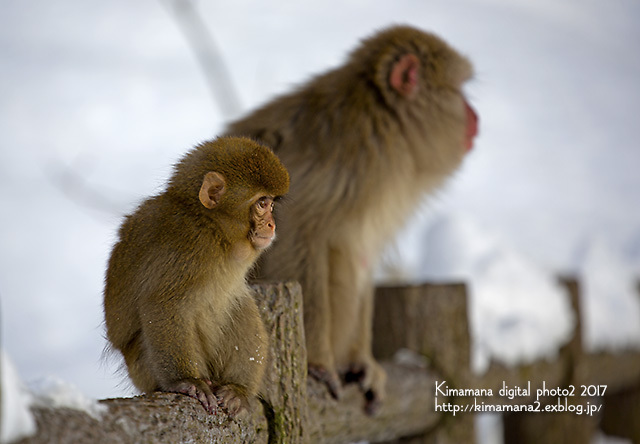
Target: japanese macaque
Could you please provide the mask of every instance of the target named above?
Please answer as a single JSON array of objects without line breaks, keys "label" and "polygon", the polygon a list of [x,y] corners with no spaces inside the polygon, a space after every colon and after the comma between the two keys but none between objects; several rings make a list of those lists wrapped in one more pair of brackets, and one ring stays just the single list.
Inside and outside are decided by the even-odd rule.
[{"label": "japanese macaque", "polygon": [[134,213],[125,218],[109,260],[104,293],[104,306],[107,336],[112,348],[121,351],[132,383],[142,392],[160,391],[181,393],[196,398],[210,414],[220,406],[232,417],[244,412],[249,408],[248,397],[257,394],[266,364],[268,340],[258,309],[246,281],[246,274],[257,258],[275,239],[275,224],[272,212],[275,198],[287,192],[289,185],[289,173],[271,150],[249,139],[228,137],[201,144],[187,154],[177,165],[165,191],[143,202]]},{"label": "japanese macaque", "polygon": [[305,328],[310,375],[324,382],[334,397],[339,398],[341,390],[339,375],[358,382],[365,396],[365,411],[374,414],[385,394],[385,373],[372,355],[373,271],[385,245],[413,212],[424,195],[433,192],[457,169],[472,146],[478,123],[476,114],[466,100],[461,87],[472,75],[472,64],[438,37],[407,26],[397,26],[382,31],[363,41],[351,54],[343,65],[316,77],[292,93],[280,97],[227,127],[226,134],[249,136],[272,147],[292,175],[287,205],[278,210],[281,238],[260,265],[262,276],[271,279],[298,279],[303,287]]}]

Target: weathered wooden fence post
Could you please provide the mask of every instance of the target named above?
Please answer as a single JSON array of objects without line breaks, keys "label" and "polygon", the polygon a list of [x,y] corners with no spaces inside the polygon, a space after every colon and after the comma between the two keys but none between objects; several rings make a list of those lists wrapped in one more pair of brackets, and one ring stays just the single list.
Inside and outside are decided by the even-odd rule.
[{"label": "weathered wooden fence post", "polygon": [[603,413],[601,419],[601,430],[607,434],[629,439],[635,444],[640,444],[640,380],[637,385],[632,389],[621,392],[613,393],[604,397]]},{"label": "weathered wooden fence post", "polygon": [[[578,415],[572,412],[545,412],[541,413],[514,413],[504,416],[504,432],[505,444],[531,444],[545,442],[560,442],[568,444],[586,444],[590,442],[597,428],[597,418],[592,416]],[[576,387],[580,363],[583,355],[582,338],[582,316],[579,285],[576,279],[562,278],[561,282],[568,292],[575,319],[574,330],[571,340],[561,349],[562,359],[566,364],[564,380],[560,388]],[[567,397],[568,404],[574,407],[578,404],[582,404],[584,400],[578,396]],[[541,400],[543,404],[552,404],[558,400],[547,397]]]},{"label": "weathered wooden fence post", "polygon": [[[470,356],[471,350],[468,317],[467,287],[463,284],[426,284],[415,286],[389,287],[377,288],[374,321],[374,340],[373,345],[374,355],[380,359],[389,359],[401,348],[408,349],[428,358],[430,367],[440,374],[449,387],[463,387],[470,382]],[[475,443],[475,439],[473,415],[468,414],[459,414],[455,416],[447,415],[438,430],[426,430],[412,437],[399,439],[394,443],[423,444]],[[435,392],[435,386],[428,389]]]},{"label": "weathered wooden fence post", "polygon": [[386,287],[377,287],[374,320],[374,334],[373,345],[374,355],[380,359],[390,359],[402,347],[428,357],[430,367],[435,369],[450,382],[449,386],[460,386],[468,381],[470,373],[470,356],[471,350],[468,317],[467,290],[463,283],[457,284],[426,284],[414,286]]},{"label": "weathered wooden fence post", "polygon": [[308,419],[307,414],[307,359],[303,320],[301,287],[296,281],[283,283],[254,285],[258,307],[263,316],[264,323],[271,340],[269,362],[270,368],[266,374],[263,388],[265,413],[269,421],[269,443],[303,444],[308,442],[305,433],[305,426]]},{"label": "weathered wooden fence post", "polygon": [[[603,413],[601,419],[601,429],[608,434],[625,438],[632,440],[634,444],[640,444],[640,376],[635,378],[635,383],[629,388],[619,391],[613,390],[604,396]],[[640,358],[635,358],[635,365],[629,362],[626,368],[637,368],[640,375]],[[640,299],[640,281],[636,283],[636,293]]]}]

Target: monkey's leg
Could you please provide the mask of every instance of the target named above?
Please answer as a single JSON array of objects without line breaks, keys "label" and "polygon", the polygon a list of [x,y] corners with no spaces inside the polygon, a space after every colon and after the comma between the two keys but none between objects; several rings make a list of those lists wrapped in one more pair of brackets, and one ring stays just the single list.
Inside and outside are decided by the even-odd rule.
[{"label": "monkey's leg", "polygon": [[362,255],[352,250],[335,248],[331,250],[331,269],[330,290],[333,314],[332,342],[339,368],[345,372],[345,381],[350,382],[358,382],[367,400],[365,410],[371,414],[375,412],[384,396],[385,372],[375,360],[371,352],[372,340],[373,292],[370,269],[362,259]]},{"label": "monkey's leg", "polygon": [[180,308],[174,307],[171,312],[177,313],[169,319],[161,313],[153,313],[151,309],[145,315],[150,315],[148,319],[143,318],[142,346],[144,349],[142,355],[146,361],[146,367],[157,383],[155,389],[166,392],[180,393],[197,399],[209,413],[214,413],[217,405],[217,400],[208,384],[208,379],[205,373],[207,368],[196,331],[191,318],[182,318]]},{"label": "monkey's leg", "polygon": [[291,223],[292,220],[298,223],[298,216],[290,215],[282,220],[281,225],[283,234],[267,254],[261,268],[269,279],[296,279],[301,283],[303,297],[304,323],[309,375],[320,382],[324,383],[333,397],[339,399],[341,392],[341,383],[336,370],[334,353],[331,342],[332,326],[332,316],[329,298],[329,266],[328,239],[317,235],[324,231],[312,224],[306,224],[301,227]]},{"label": "monkey's leg", "polygon": [[328,242],[316,240],[308,240],[306,244],[310,249],[303,263],[302,275],[300,279],[303,293],[305,333],[307,349],[309,375],[325,384],[332,396],[336,399],[341,398],[341,383],[336,369],[335,356],[332,345],[333,313],[330,301],[329,288],[329,257],[326,246]]},{"label": "monkey's leg", "polygon": [[141,341],[141,334],[139,331],[121,350],[126,364],[129,376],[135,387],[142,392],[149,392],[154,391],[157,387],[156,378],[153,377],[147,364],[147,360],[143,353],[144,350]]},{"label": "monkey's leg", "polygon": [[[219,381],[212,381],[213,392],[218,399],[218,404],[226,410],[231,417],[237,417],[249,410],[248,397],[256,395],[259,391],[267,363],[268,353],[268,338],[260,315],[252,295],[248,289],[246,294],[241,297],[230,316],[230,325],[225,330],[225,336],[216,347],[220,348],[219,354],[226,357],[226,361],[219,361],[223,367],[214,372],[220,375]],[[215,356],[216,350],[210,350],[208,354]]]},{"label": "monkey's leg", "polygon": [[152,368],[149,364],[152,358],[145,355],[145,351],[141,341],[139,334],[135,339],[130,342],[122,351],[130,378],[135,386],[142,392],[148,393],[159,389],[165,391],[181,393],[199,400],[206,410],[212,413],[215,407],[216,401],[207,385],[208,380],[199,380],[196,378],[189,378],[173,383],[165,384],[164,388],[159,384],[158,379],[152,374]]},{"label": "monkey's leg", "polygon": [[351,373],[357,375],[358,382],[365,396],[366,402],[365,409],[368,414],[372,415],[376,413],[385,397],[386,373],[373,356],[372,349],[372,331],[374,296],[374,290],[372,284],[368,283],[361,291],[360,296],[360,313],[358,319],[358,331],[352,344],[351,355]]}]

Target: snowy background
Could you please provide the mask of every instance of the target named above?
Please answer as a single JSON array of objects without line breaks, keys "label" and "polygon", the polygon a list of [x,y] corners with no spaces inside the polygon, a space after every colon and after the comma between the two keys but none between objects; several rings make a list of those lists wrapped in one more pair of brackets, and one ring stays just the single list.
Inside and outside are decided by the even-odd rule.
[{"label": "snowy background", "polygon": [[[640,311],[633,284],[640,274],[640,83],[640,3],[634,0],[464,0],[400,1],[329,0],[310,2],[244,0],[233,2],[200,1],[196,4],[224,57],[245,111],[341,62],[358,40],[389,24],[405,23],[436,32],[473,60],[477,77],[465,88],[481,119],[481,134],[458,176],[412,220],[388,254],[379,274],[382,281],[466,280],[470,283],[476,370],[482,371],[491,356],[508,363],[551,355],[573,326],[566,297],[554,277],[565,272],[586,278],[586,344],[592,348],[626,347],[640,342]],[[117,362],[102,360],[103,338],[101,295],[105,266],[122,214],[132,210],[141,199],[161,189],[175,161],[194,144],[218,135],[233,115],[221,115],[191,49],[165,2],[152,0],[3,1],[0,17],[0,304],[2,348],[12,359],[22,380],[31,381],[50,375],[73,384],[90,397],[103,398],[133,393],[116,373]]]}]

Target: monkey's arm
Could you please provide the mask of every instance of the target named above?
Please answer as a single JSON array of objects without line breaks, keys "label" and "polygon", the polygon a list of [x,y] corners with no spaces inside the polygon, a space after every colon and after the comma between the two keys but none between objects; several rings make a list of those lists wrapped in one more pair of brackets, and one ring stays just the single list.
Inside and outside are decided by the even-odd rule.
[{"label": "monkey's arm", "polygon": [[374,298],[374,288],[372,282],[368,282],[360,291],[361,308],[358,315],[359,323],[359,330],[353,343],[351,352],[352,360],[352,366],[351,371],[355,373],[355,381],[357,381],[365,395],[365,410],[368,414],[373,415],[379,410],[381,403],[386,396],[385,388],[387,377],[385,372],[378,362],[374,359],[372,351],[372,345]]},{"label": "monkey's arm", "polygon": [[325,243],[313,241],[307,243],[316,247],[310,249],[306,258],[301,264],[301,283],[304,299],[304,317],[307,348],[309,374],[315,378],[326,384],[332,396],[338,400],[341,395],[341,385],[336,368],[331,343],[332,310],[329,292],[329,267],[328,250]]},{"label": "monkey's arm", "polygon": [[371,347],[374,291],[371,276],[371,269],[365,254],[359,249],[353,250],[345,247],[346,242],[342,241],[330,248],[330,305],[339,309],[332,312],[332,343],[338,370],[345,373],[346,382],[358,382],[367,400],[366,411],[371,414],[375,412],[384,396],[384,386],[386,379],[384,371],[373,357]]},{"label": "monkey's arm", "polygon": [[226,356],[224,366],[218,370],[217,380],[213,382],[213,391],[217,398],[219,405],[228,411],[231,416],[237,416],[249,410],[250,406],[248,398],[258,393],[267,363],[268,349],[268,336],[253,296],[249,288],[244,288],[243,293],[233,305],[229,312],[229,324],[225,331],[225,335],[218,344],[206,343],[207,355],[212,357],[221,356]]},{"label": "monkey's arm", "polygon": [[217,400],[210,388],[210,381],[207,377],[207,366],[196,334],[197,330],[193,324],[192,317],[184,316],[184,312],[179,305],[171,307],[166,303],[159,310],[149,306],[141,313],[142,332],[144,348],[142,360],[146,361],[147,369],[155,380],[158,389],[162,391],[181,393],[198,399],[208,412],[213,413],[217,404]]}]

